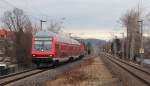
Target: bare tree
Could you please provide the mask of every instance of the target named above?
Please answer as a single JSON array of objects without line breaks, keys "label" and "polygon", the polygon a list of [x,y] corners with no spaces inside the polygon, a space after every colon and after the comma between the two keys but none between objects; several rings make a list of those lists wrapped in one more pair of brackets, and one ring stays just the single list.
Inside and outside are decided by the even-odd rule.
[{"label": "bare tree", "polygon": [[48,30],[53,32],[56,33],[61,33],[63,31],[61,30],[63,26],[62,25],[63,22],[54,21],[52,20],[49,25],[48,28]]},{"label": "bare tree", "polygon": [[141,40],[139,39],[140,37],[140,30],[138,21],[140,17],[141,13],[140,11],[139,13],[139,11],[135,9],[132,9],[128,11],[127,10],[126,14],[124,14],[121,18],[122,25],[126,27],[127,31],[127,35],[126,46],[126,57],[130,57],[130,59],[133,59],[135,55],[137,55],[139,53],[140,43]]},{"label": "bare tree", "polygon": [[31,31],[32,25],[27,15],[25,15],[23,10],[18,8],[14,8],[13,11],[8,11],[4,12],[4,14],[2,18],[2,22],[5,24],[3,25],[7,27],[5,28],[7,28],[11,31],[17,31],[15,32],[24,31],[29,31],[29,27]]},{"label": "bare tree", "polygon": [[9,31],[14,31],[15,35],[15,40],[13,40],[14,42],[15,49],[14,49],[16,52],[15,56],[16,56],[17,61],[19,65],[19,66],[23,67],[28,65],[29,63],[30,65],[30,58],[29,60],[30,52],[31,44],[32,30],[33,32],[32,23],[31,24],[30,20],[27,15],[26,16],[23,10],[18,8],[14,8],[13,11],[8,11],[4,12],[4,14],[2,18],[2,23],[3,21],[4,25],[5,28],[11,30]]},{"label": "bare tree", "polygon": [[34,24],[32,32],[33,34],[41,30],[41,28],[36,24]]}]

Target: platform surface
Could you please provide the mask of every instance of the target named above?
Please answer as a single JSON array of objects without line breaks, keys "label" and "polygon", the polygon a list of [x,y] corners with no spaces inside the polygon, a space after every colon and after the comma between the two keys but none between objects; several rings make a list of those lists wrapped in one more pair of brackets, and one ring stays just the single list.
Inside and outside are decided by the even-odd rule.
[{"label": "platform surface", "polygon": [[84,63],[79,66],[74,68],[75,69],[70,69],[70,71],[65,72],[65,73],[58,77],[54,80],[47,81],[47,86],[120,86],[119,83],[120,85],[120,80],[117,78],[113,77],[113,76],[109,70],[105,65],[101,59],[100,57],[98,57],[88,60]]}]

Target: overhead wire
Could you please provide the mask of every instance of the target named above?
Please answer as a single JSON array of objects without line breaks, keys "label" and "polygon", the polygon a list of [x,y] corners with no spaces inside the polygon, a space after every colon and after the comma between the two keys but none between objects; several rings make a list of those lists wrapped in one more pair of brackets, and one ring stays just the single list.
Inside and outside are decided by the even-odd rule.
[{"label": "overhead wire", "polygon": [[[62,18],[58,19],[55,17],[56,18],[53,17],[52,19],[52,16],[50,16],[44,13],[38,8],[34,8],[32,5],[32,7],[28,4],[31,3],[27,0],[26,3],[26,5],[29,5],[27,7],[33,10],[35,10],[36,9],[38,13],[34,13],[38,15],[37,16],[33,15],[30,11],[29,13],[29,10],[25,9],[22,10],[26,13],[27,17],[28,15],[32,22],[33,20],[35,24],[36,23],[38,22],[36,21],[40,22],[38,21],[42,19],[46,20],[48,25],[48,23],[53,21],[59,23],[64,22],[64,19]],[[8,6],[14,8],[19,8],[19,7],[11,3],[7,0],[0,0],[0,1],[4,3]],[[6,7],[6,9],[7,9],[7,8]],[[43,9],[44,9],[44,8],[43,7]],[[46,10],[46,9],[45,8],[45,10]],[[40,17],[41,17],[41,18],[40,19]],[[45,16],[45,19],[44,18]]]},{"label": "overhead wire", "polygon": [[17,7],[6,0],[0,0],[2,2],[12,7]]},{"label": "overhead wire", "polygon": [[[8,6],[9,6],[13,8],[19,8],[19,7],[11,3],[6,0],[0,0],[0,1],[4,3]],[[33,15],[30,15],[32,14],[28,11],[24,9],[23,9],[26,14],[27,12],[27,15],[37,20],[40,20],[40,18],[38,18]],[[41,13],[41,12],[38,14],[42,15],[46,15]],[[7,9],[7,8],[6,7],[6,9]],[[37,9],[37,8],[36,7],[36,9]],[[38,9],[38,11],[39,11],[39,10]]]}]

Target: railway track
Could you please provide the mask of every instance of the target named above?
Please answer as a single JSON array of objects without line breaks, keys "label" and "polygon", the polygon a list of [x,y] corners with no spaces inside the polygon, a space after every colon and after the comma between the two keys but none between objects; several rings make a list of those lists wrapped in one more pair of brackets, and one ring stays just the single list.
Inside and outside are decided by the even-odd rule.
[{"label": "railway track", "polygon": [[[0,86],[3,86],[13,82],[15,82],[22,79],[29,77],[34,75],[39,74],[41,73],[49,70],[56,67],[56,66],[52,66],[48,68],[35,69],[37,68],[35,68],[31,69],[20,72],[7,75],[1,76],[0,77]],[[65,64],[60,64],[58,65],[57,66],[58,67],[62,65],[63,65]],[[75,61],[76,61],[76,60],[75,59]]]},{"label": "railway track", "polygon": [[126,61],[120,60],[122,59],[116,58],[116,57],[109,54],[103,53],[104,56],[108,58],[103,58],[106,60],[117,65],[118,66],[129,73],[135,77],[139,80],[143,82],[145,84],[149,86],[150,86],[150,70],[139,65],[136,65],[132,63],[130,63]]},{"label": "railway track", "polygon": [[17,73],[4,76],[0,77],[0,86],[8,85],[8,84],[19,81],[20,80],[22,80],[31,76],[38,75],[38,74],[42,74],[44,72],[48,71],[52,69],[56,69],[54,68],[58,69],[66,65],[74,64],[78,62],[77,60],[81,61],[79,60],[83,61],[81,59],[77,59],[71,62],[65,62],[60,64],[56,66],[53,66],[49,68],[36,69],[32,69]]},{"label": "railway track", "polygon": [[113,56],[109,54],[107,54],[107,57],[113,57],[113,59],[117,60],[123,63],[133,67],[148,74],[150,75],[150,69],[148,68],[146,68],[140,65],[133,63],[128,62],[118,58],[118,57]]},{"label": "railway track", "polygon": [[19,73],[14,74],[6,76],[0,79],[0,86],[3,86],[12,82],[14,82],[18,80],[23,79],[27,77],[35,75],[42,72],[47,71],[45,70],[33,69],[35,70],[30,70]]},{"label": "railway track", "polygon": [[27,72],[29,72],[34,70],[36,69],[27,69],[29,70],[25,70],[20,72],[13,73],[6,75],[0,76],[0,80],[1,79],[13,76]]}]

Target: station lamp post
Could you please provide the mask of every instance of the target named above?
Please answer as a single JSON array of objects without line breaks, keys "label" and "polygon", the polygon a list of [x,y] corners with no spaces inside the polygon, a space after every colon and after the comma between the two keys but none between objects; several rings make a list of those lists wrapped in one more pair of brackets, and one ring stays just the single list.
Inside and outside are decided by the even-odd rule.
[{"label": "station lamp post", "polygon": [[48,21],[40,20],[41,28],[42,31],[42,26],[43,22],[47,22]]}]

